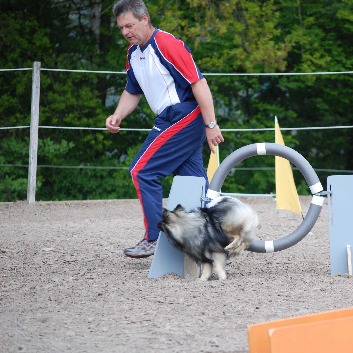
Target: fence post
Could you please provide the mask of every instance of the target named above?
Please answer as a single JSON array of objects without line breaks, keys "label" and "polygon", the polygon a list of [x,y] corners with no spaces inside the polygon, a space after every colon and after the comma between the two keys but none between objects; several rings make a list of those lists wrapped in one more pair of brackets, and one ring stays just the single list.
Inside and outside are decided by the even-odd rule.
[{"label": "fence post", "polygon": [[36,184],[37,164],[38,142],[39,111],[40,91],[40,70],[41,62],[33,62],[32,87],[31,115],[30,134],[29,159],[28,176],[27,199],[28,203],[35,203]]}]

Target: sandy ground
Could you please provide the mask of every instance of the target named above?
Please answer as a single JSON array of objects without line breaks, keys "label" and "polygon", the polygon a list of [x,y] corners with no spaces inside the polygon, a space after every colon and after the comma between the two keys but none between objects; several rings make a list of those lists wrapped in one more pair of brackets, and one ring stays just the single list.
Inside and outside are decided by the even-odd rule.
[{"label": "sandy ground", "polygon": [[[353,307],[353,279],[347,276],[331,276],[330,269],[327,200],[312,232],[296,245],[284,251],[268,254],[245,252],[227,263],[228,280],[220,281],[215,278],[207,282],[181,278],[172,274],[155,279],[147,279],[152,258],[136,260],[123,257],[122,249],[137,242],[142,237],[143,227],[139,203],[135,200],[116,200],[110,201],[38,202],[29,206],[26,202],[0,203],[0,352],[96,352],[102,353],[115,352],[248,352],[247,326],[255,323],[343,308]],[[277,216],[274,199],[269,198],[242,198],[259,212],[262,225],[258,235],[264,239],[275,239],[290,233],[302,221],[297,215],[282,211]],[[300,197],[303,211],[307,211],[312,197]]]}]

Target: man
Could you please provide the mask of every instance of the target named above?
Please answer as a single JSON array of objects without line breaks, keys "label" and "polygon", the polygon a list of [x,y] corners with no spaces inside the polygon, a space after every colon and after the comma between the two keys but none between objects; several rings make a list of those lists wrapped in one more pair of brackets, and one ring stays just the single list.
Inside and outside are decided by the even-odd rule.
[{"label": "man", "polygon": [[202,158],[202,148],[205,137],[213,154],[216,146],[224,140],[216,121],[212,96],[208,85],[193,60],[190,50],[183,42],[172,35],[153,27],[145,3],[140,0],[120,0],[114,5],[113,12],[123,36],[130,44],[127,55],[127,83],[114,113],[106,119],[106,128],[113,133],[119,132],[121,121],[137,107],[142,94],[144,94],[151,109],[156,115],[153,128],[130,166],[130,173],[140,201],[144,217],[145,233],[143,238],[136,246],[124,249],[125,256],[137,258],[153,255],[159,233],[157,224],[162,218],[162,189],[159,179],[171,174],[178,175],[203,177],[208,181]]}]

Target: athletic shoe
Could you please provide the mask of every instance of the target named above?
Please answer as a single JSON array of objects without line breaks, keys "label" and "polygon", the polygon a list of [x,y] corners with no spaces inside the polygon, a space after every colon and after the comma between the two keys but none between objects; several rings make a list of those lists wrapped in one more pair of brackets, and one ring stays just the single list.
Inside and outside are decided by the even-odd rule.
[{"label": "athletic shoe", "polygon": [[144,239],[142,239],[136,246],[129,248],[125,248],[124,250],[124,254],[129,257],[136,258],[143,258],[148,257],[154,254],[157,242],[157,240],[152,241],[148,241]]}]

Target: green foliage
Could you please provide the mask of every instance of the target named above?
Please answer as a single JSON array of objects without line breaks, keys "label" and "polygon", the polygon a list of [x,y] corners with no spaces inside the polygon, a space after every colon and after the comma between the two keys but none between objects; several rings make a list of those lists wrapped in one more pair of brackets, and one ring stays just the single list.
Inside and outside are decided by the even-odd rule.
[{"label": "green foliage", "polygon": [[[191,49],[196,62],[203,73],[253,73],[251,76],[206,76],[214,97],[217,117],[222,129],[245,129],[274,128],[274,117],[278,115],[280,127],[297,127],[351,125],[352,75],[332,75],[262,76],[257,74],[276,72],[351,71],[353,66],[353,49],[351,42],[353,31],[353,0],[306,2],[283,0],[196,0],[176,1],[146,0],[154,25],[181,37]],[[107,0],[70,2],[56,0],[42,1],[9,0],[0,4],[0,68],[31,68],[34,61],[41,61],[40,126],[74,127],[78,129],[52,129],[40,128],[37,183],[37,200],[136,198],[128,170],[129,164],[146,136],[146,132],[122,132],[117,135],[92,129],[105,126],[105,118],[114,111],[116,102],[125,85],[125,74],[102,74],[47,71],[46,69],[71,69],[124,71],[128,43],[122,37],[111,12],[112,2]],[[353,170],[352,129],[328,130],[282,131],[286,144],[305,156],[314,168]],[[5,130],[0,129],[0,202],[26,199],[29,128]],[[32,78],[32,70],[0,72],[0,127],[28,126],[30,122]],[[274,176],[274,157],[253,157],[242,162],[225,180],[222,191],[252,193],[275,193]],[[220,146],[221,161],[238,147],[257,142],[274,142],[274,131],[248,131],[224,131],[225,143]],[[153,114],[143,98],[137,110],[123,122],[123,127],[150,128],[153,123]],[[299,194],[307,194],[308,188],[300,173],[295,170],[294,175]],[[168,196],[171,181],[171,177],[163,180],[164,196]],[[332,172],[323,172],[318,174],[323,183]],[[205,145],[204,158],[206,166],[210,153]],[[91,127],[85,131],[79,127]]]},{"label": "green foliage", "polygon": [[19,135],[20,134],[16,133],[6,139],[3,139],[1,144],[0,165],[5,165],[0,168],[0,201],[13,201],[26,199],[27,195],[27,168],[21,166],[28,164],[28,139],[24,138],[23,140],[18,139]]}]

